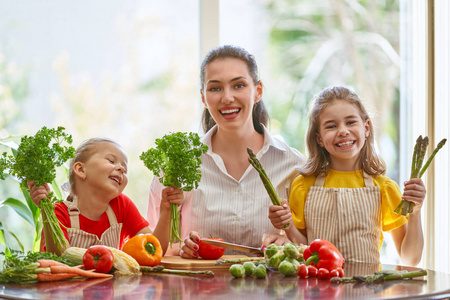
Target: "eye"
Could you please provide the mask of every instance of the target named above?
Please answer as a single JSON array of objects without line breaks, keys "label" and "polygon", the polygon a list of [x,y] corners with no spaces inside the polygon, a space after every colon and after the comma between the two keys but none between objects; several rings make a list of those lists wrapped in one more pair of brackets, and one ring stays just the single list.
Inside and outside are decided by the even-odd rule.
[{"label": "eye", "polygon": [[329,125],[324,128],[326,129],[332,129],[336,127],[335,125]]},{"label": "eye", "polygon": [[114,160],[110,159],[111,158],[106,158],[110,163],[114,164]]},{"label": "eye", "polygon": [[236,84],[235,87],[236,89],[240,89],[246,86],[244,85],[246,84],[240,83]]},{"label": "eye", "polygon": [[208,89],[210,90],[208,91],[215,92],[220,90],[220,88],[218,87],[212,87]]},{"label": "eye", "polygon": [[351,121],[348,121],[347,123],[348,125],[352,125],[358,122],[354,120]]}]

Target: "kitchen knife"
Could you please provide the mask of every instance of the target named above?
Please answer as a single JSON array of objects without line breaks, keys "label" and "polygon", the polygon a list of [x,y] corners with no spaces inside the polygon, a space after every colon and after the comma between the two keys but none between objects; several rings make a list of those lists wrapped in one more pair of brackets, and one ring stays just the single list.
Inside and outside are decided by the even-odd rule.
[{"label": "kitchen knife", "polygon": [[256,254],[263,255],[264,253],[261,249],[242,245],[225,242],[214,240],[205,239],[201,239],[202,242],[213,245],[229,249]]}]

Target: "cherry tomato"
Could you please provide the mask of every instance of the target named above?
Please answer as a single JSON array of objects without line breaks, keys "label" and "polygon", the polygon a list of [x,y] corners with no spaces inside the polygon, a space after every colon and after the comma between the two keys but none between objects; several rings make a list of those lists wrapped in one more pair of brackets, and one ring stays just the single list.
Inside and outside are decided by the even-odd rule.
[{"label": "cherry tomato", "polygon": [[114,259],[112,251],[105,246],[99,245],[94,245],[87,249],[83,257],[83,265],[86,270],[90,270],[95,269],[96,272],[101,273],[107,273],[113,268]]},{"label": "cherry tomato", "polygon": [[318,278],[323,279],[328,279],[330,274],[330,273],[327,269],[323,268],[320,268],[318,271]]},{"label": "cherry tomato", "polygon": [[307,267],[308,271],[308,275],[311,277],[313,277],[317,276],[318,272],[318,270],[315,266],[311,265],[310,265],[308,266]]},{"label": "cherry tomato", "polygon": [[336,270],[338,271],[339,275],[338,277],[342,277],[340,278],[344,277],[344,270],[341,268],[337,268]]},{"label": "cherry tomato", "polygon": [[336,277],[340,277],[339,275],[339,271],[337,269],[333,269],[335,270],[330,271],[329,276],[331,278]]},{"label": "cherry tomato", "polygon": [[308,275],[308,269],[306,265],[305,264],[301,264],[298,268],[298,276],[302,278],[306,278]]},{"label": "cherry tomato", "polygon": [[[213,245],[208,244],[202,241],[199,241],[198,245],[199,247],[199,251],[198,249],[199,256],[203,258],[203,259],[207,259],[212,260],[217,259],[223,256],[226,250],[225,248]],[[209,240],[223,241],[224,240],[220,238],[216,238],[212,237],[214,238],[205,238]]]}]

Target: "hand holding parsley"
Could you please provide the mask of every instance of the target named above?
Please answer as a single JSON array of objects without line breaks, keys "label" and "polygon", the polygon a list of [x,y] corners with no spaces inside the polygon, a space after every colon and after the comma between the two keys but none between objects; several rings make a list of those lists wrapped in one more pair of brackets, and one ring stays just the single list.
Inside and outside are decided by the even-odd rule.
[{"label": "hand holding parsley", "polygon": [[[176,132],[155,140],[156,147],[142,153],[140,157],[146,167],[153,172],[154,176],[160,176],[160,182],[165,186],[172,186],[180,188],[184,191],[189,191],[198,187],[201,177],[201,172],[200,168],[201,164],[201,155],[205,153],[209,149],[206,145],[200,142],[199,136],[195,133],[191,133]],[[181,240],[179,232],[179,214],[177,204],[171,204],[170,220],[171,224],[170,237],[169,235],[170,244],[174,243],[176,239]]]},{"label": "hand holding parsley", "polygon": [[[6,171],[11,175],[17,177],[23,187],[27,188],[27,182],[33,181],[37,187],[53,181],[56,176],[56,167],[60,166],[75,155],[75,149],[70,146],[63,146],[64,143],[72,144],[72,136],[65,133],[63,126],[56,129],[50,129],[44,126],[33,136],[22,136],[20,145],[13,155],[7,155],[6,151],[0,158],[0,179],[5,179],[2,174]],[[43,199],[40,206],[44,222],[47,222],[51,229],[50,233],[56,246],[61,250],[63,247],[67,246],[65,238],[55,214],[53,203],[58,199],[55,199],[53,193],[49,193],[47,199]]]}]

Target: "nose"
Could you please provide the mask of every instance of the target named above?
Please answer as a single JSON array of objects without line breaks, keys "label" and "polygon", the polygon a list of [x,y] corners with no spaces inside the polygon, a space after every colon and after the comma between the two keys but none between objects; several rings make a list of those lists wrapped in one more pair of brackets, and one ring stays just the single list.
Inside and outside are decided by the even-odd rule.
[{"label": "nose", "polygon": [[340,126],[338,131],[338,135],[341,136],[345,136],[349,134],[348,128],[345,126]]},{"label": "nose", "polygon": [[222,99],[221,99],[223,103],[228,104],[234,101],[234,97],[232,92],[231,89],[227,88],[224,88],[223,90]]},{"label": "nose", "polygon": [[116,168],[119,172],[124,173],[125,173],[125,167],[121,164],[119,163]]}]

